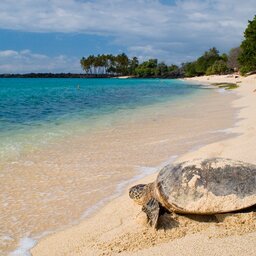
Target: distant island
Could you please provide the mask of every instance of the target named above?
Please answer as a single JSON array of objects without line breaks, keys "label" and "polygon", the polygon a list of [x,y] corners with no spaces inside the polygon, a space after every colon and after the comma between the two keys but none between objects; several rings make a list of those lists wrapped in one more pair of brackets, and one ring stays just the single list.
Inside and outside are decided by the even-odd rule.
[{"label": "distant island", "polygon": [[93,74],[75,73],[35,73],[17,74],[10,74],[6,73],[8,74],[0,74],[0,78],[108,78],[115,77],[118,75],[106,74]]}]

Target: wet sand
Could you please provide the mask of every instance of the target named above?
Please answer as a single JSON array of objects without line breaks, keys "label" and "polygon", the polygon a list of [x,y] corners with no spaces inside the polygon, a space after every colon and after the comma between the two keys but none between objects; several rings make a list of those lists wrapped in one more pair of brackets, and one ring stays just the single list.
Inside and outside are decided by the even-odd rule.
[{"label": "wet sand", "polygon": [[[118,113],[111,120],[107,119],[100,124],[87,134],[80,134],[57,141],[52,144],[24,155],[17,161],[3,163],[1,174],[0,194],[3,207],[0,223],[1,237],[1,252],[14,251],[25,238],[37,239],[47,232],[53,232],[78,223],[86,217],[96,212],[98,208],[119,195],[128,184],[137,179],[156,171],[158,166],[172,160],[174,156],[180,155],[201,146],[228,137],[236,136],[220,131],[233,126],[236,111],[231,107],[229,102],[237,98],[234,93],[222,93],[212,90],[202,96],[195,96],[191,102],[185,101],[181,104],[169,103],[154,105],[123,113]],[[49,252],[44,255],[57,255]],[[125,206],[122,211],[126,211]],[[119,213],[114,213],[117,217]]]},{"label": "wet sand", "polygon": [[[159,231],[153,230],[146,225],[145,218],[139,206],[135,204],[128,198],[127,189],[123,195],[113,200],[92,216],[78,225],[49,236],[41,240],[31,251],[33,255],[114,255],[118,254],[125,255],[255,255],[256,233],[256,215],[254,207],[246,212],[205,217],[182,215],[172,216],[165,214],[161,219],[161,227]],[[255,156],[256,135],[255,128],[256,118],[255,113],[256,105],[255,94],[256,84],[256,76],[251,76],[247,78],[239,78],[223,76],[212,76],[193,79],[200,82],[239,82],[240,86],[235,92],[239,99],[227,99],[223,102],[214,102],[215,107],[219,107],[219,111],[212,111],[206,105],[202,108],[195,124],[200,120],[200,126],[206,123],[211,126],[219,124],[218,115],[222,116],[231,105],[239,111],[237,122],[233,128],[229,130],[234,136],[214,142],[209,141],[207,145],[193,151],[187,152],[187,148],[177,154],[187,153],[179,157],[176,161],[180,161],[193,158],[204,157],[227,157],[252,163],[256,163]],[[158,159],[159,163],[174,154],[171,145],[158,153],[153,146],[149,159]],[[169,126],[162,134],[157,127],[157,139],[159,134],[172,137],[176,134],[170,134]],[[156,173],[145,178],[139,182],[150,182],[155,179]],[[164,117],[159,127],[166,127],[168,121]],[[148,166],[158,164],[157,161],[149,161]],[[232,116],[232,111],[223,119]],[[216,119],[212,118],[212,113],[216,113]],[[207,133],[208,138],[213,133]],[[204,114],[206,119],[202,122]],[[190,124],[193,119],[191,115]],[[150,141],[149,136],[146,141]],[[163,145],[158,148],[162,149]]]}]

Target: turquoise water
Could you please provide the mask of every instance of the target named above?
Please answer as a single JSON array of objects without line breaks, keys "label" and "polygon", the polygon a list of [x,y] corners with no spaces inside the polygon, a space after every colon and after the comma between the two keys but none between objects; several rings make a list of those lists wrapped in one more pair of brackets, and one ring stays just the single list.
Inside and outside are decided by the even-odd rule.
[{"label": "turquoise water", "polygon": [[121,110],[128,110],[152,104],[173,100],[177,100],[194,94],[201,90],[196,87],[179,80],[143,79],[0,79],[0,158],[14,155],[18,156],[22,150],[30,147],[29,145],[43,144],[48,142],[53,137],[64,136],[73,132],[73,127],[83,124],[84,130],[91,121]]},{"label": "turquoise water", "polygon": [[12,130],[26,129],[29,126],[36,126],[46,122],[53,122],[58,126],[58,120],[62,120],[74,116],[85,119],[100,114],[110,113],[119,109],[135,107],[165,100],[171,97],[182,97],[190,94],[196,91],[195,87],[178,80],[129,79],[33,79],[0,79],[0,132]]}]

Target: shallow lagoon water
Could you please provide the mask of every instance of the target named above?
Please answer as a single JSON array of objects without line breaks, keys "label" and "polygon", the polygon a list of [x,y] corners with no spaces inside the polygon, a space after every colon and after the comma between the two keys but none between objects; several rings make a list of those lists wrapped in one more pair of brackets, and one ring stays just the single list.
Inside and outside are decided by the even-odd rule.
[{"label": "shallow lagoon water", "polygon": [[129,110],[148,105],[163,102],[167,100],[176,100],[185,96],[193,95],[200,90],[196,87],[177,80],[141,79],[76,79],[0,79],[0,159],[14,157],[18,157],[23,150],[31,150],[33,147],[42,145],[49,142],[52,138],[59,138],[70,134],[92,129],[91,124],[99,122],[102,117],[121,110]]}]

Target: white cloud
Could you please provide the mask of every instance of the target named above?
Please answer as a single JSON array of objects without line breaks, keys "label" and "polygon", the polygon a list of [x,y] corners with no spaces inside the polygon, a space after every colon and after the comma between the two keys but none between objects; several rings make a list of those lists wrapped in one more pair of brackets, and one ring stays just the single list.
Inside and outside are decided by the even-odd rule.
[{"label": "white cloud", "polygon": [[146,56],[157,57],[168,62],[172,62],[177,63],[195,58],[203,51],[213,46],[215,46],[222,51],[226,51],[232,47],[239,45],[243,37],[243,32],[247,24],[248,19],[252,19],[256,12],[256,0],[248,0],[241,2],[241,0],[184,0],[170,1],[170,4],[164,4],[158,0],[96,0],[92,1],[80,0],[24,0],[20,1],[12,0],[1,0],[0,5],[0,28],[34,32],[48,32],[79,33],[103,35],[114,37],[114,43],[128,49],[130,55],[135,53],[140,56]]},{"label": "white cloud", "polygon": [[34,53],[26,49],[21,51],[16,51],[10,50],[0,51],[0,73],[16,73],[39,72],[82,72],[79,64],[79,59],[73,58],[69,58],[63,55],[56,56],[52,57],[45,55]]},{"label": "white cloud", "polygon": [[115,34],[123,34],[130,33],[133,35],[159,36],[160,35],[165,36],[164,32],[171,31],[177,26],[182,25],[189,25],[191,20],[201,26],[201,21],[210,21],[212,26],[214,22],[220,20],[230,20],[237,21],[244,25],[248,18],[255,14],[255,0],[250,0],[244,1],[242,5],[240,0],[181,0],[172,5],[164,5],[155,0],[97,0],[93,1],[61,0],[36,0],[25,0],[21,1],[11,0],[2,0],[0,4],[0,28],[23,30],[35,32],[85,32]]},{"label": "white cloud", "polygon": [[0,51],[0,58],[3,57],[11,57],[19,55],[18,54],[16,51],[12,50],[6,50],[4,51]]}]

